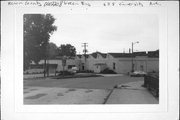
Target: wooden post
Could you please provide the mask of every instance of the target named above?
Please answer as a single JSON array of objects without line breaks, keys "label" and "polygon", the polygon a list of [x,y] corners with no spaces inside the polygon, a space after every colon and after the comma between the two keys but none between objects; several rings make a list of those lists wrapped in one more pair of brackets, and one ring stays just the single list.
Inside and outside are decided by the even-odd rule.
[{"label": "wooden post", "polygon": [[44,77],[46,77],[46,59],[44,59]]}]

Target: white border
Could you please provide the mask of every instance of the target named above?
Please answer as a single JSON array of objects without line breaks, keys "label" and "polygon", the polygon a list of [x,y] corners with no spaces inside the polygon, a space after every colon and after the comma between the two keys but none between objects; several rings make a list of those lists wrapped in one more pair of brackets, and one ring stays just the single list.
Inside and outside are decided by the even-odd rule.
[{"label": "white border", "polygon": [[[173,98],[178,98],[171,95],[173,90],[175,94],[179,93],[174,90],[172,85],[177,85],[172,83],[173,82],[166,78],[171,78],[169,73],[172,68],[168,66],[169,60],[173,60],[167,55],[177,55],[178,52],[174,54],[170,49],[178,51],[176,48],[172,49],[172,45],[176,45],[177,36],[178,32],[172,33],[168,30],[174,30],[174,25],[168,20],[174,21],[177,17],[176,13],[178,8],[176,4],[171,4],[163,2],[165,7],[155,7],[133,8],[129,7],[115,8],[98,8],[100,7],[89,8],[85,12],[85,8],[73,8],[73,12],[70,7],[54,8],[48,8],[44,9],[40,8],[24,8],[20,7],[15,9],[9,8],[6,4],[6,2],[2,2],[3,12],[10,9],[9,14],[2,13],[3,18],[2,21],[2,29],[6,28],[3,32],[4,35],[2,35],[3,45],[10,45],[6,47],[2,46],[2,69],[7,68],[2,71],[2,102],[2,106],[5,110],[4,113],[7,118],[7,111],[16,114],[16,113],[21,114],[25,117],[27,114],[22,113],[36,113],[38,112],[41,117],[42,112],[46,112],[51,115],[55,113],[100,113],[107,117],[104,113],[111,113],[115,114],[120,113],[123,118],[126,118],[127,113],[136,114],[136,117],[147,114],[151,115],[156,113],[157,117],[163,113],[166,113],[171,110],[169,104]],[[158,105],[154,104],[154,105],[148,104],[150,105],[23,105],[23,69],[23,58],[22,54],[23,38],[22,39],[23,33],[23,13],[39,13],[70,14],[74,14],[78,13],[85,14],[103,14],[107,13],[118,14],[127,14],[131,13],[136,14],[157,14],[159,18],[159,33],[160,63],[160,101]],[[11,70],[15,72],[9,73],[7,67],[12,69]],[[168,6],[175,9],[169,10]],[[178,65],[177,61],[173,63]],[[3,81],[6,77],[7,81]],[[12,36],[8,36],[7,32],[8,33]],[[93,116],[86,115],[92,118]],[[6,82],[8,85],[4,86]],[[176,24],[179,23],[175,20]],[[175,81],[178,82],[176,77]],[[174,19],[170,18],[174,16]],[[5,30],[8,28],[10,28],[9,30]],[[174,38],[170,41],[170,38]],[[11,75],[7,76],[7,73]],[[177,89],[177,86],[173,87]],[[3,108],[1,113],[3,114]],[[128,118],[134,118],[129,116]],[[170,25],[171,28],[169,28],[169,23]],[[178,102],[173,99],[176,103]],[[11,106],[12,109],[8,108]],[[9,104],[4,104],[6,102]],[[10,57],[8,58],[4,56]],[[6,19],[11,18],[13,19]],[[7,48],[12,47],[9,49]],[[171,41],[174,40],[174,42]]]},{"label": "white border", "polygon": [[[33,111],[40,112],[93,112],[156,112],[167,111],[166,108],[166,101],[167,97],[166,96],[167,90],[166,85],[167,87],[167,76],[163,76],[168,74],[167,73],[167,50],[167,36],[163,36],[167,34],[167,18],[165,12],[168,11],[164,8],[162,9],[148,8],[140,8],[142,9],[136,8],[114,8],[106,9],[108,8],[102,9],[104,8],[97,8],[89,9],[85,11],[83,9],[79,8],[73,8],[73,11],[67,11],[71,9],[69,8],[63,8],[66,10],[57,11],[59,10],[53,9],[46,9],[46,11],[37,9],[29,9],[24,8],[24,9],[20,8],[16,10],[16,26],[15,30],[16,30],[15,49],[15,96],[16,100],[15,104],[18,111],[25,112],[35,112]],[[121,105],[120,104],[116,105],[80,105],[82,106],[76,105],[34,105],[36,106],[30,105],[23,105],[22,93],[23,79],[23,69],[22,71],[23,65],[23,55],[22,51],[23,41],[22,35],[23,37],[23,20],[23,14],[27,14],[28,13],[50,13],[55,14],[53,13],[60,14],[113,14],[154,14],[158,16],[159,20],[159,24],[160,54],[160,100],[159,105],[154,104],[154,105]]]}]

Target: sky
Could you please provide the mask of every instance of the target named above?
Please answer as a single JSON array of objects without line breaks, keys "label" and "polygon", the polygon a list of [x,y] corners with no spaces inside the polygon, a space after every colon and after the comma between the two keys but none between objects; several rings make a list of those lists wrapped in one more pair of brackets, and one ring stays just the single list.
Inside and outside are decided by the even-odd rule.
[{"label": "sky", "polygon": [[125,52],[129,52],[129,48],[131,48],[133,42],[139,41],[140,42],[134,45],[134,52],[143,51],[151,51],[159,49],[158,28],[159,27],[158,22],[158,16],[151,14],[55,14],[54,17],[56,19],[54,25],[57,25],[57,30],[51,35],[50,42],[52,42],[59,46],[62,44],[69,44],[73,45],[76,49],[77,54],[82,54],[83,48],[81,43],[89,43],[87,48],[89,54],[97,51],[104,53],[114,52],[118,53]]}]

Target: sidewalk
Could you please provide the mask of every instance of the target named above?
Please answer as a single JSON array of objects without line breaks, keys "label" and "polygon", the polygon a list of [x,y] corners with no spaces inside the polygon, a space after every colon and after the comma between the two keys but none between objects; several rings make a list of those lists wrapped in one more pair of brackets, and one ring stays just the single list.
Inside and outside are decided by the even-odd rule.
[{"label": "sidewalk", "polygon": [[133,82],[125,84],[120,85],[119,84],[117,88],[115,88],[107,101],[106,104],[158,104],[158,100],[146,89],[147,88],[141,87],[141,84],[142,86],[144,81],[141,81],[137,82]]}]

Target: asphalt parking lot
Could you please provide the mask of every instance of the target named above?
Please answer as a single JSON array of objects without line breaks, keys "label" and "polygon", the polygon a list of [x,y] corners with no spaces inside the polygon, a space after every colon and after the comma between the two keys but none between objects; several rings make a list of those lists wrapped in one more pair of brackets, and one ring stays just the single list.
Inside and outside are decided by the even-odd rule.
[{"label": "asphalt parking lot", "polygon": [[[144,82],[142,77],[117,76],[106,76],[102,77],[95,77],[77,78],[59,79],[45,78],[41,78],[25,79],[24,82],[24,104],[158,104],[158,102],[149,92],[146,88],[142,87],[142,86]],[[114,88],[115,86],[119,88]],[[122,88],[120,87],[123,86]]]}]

